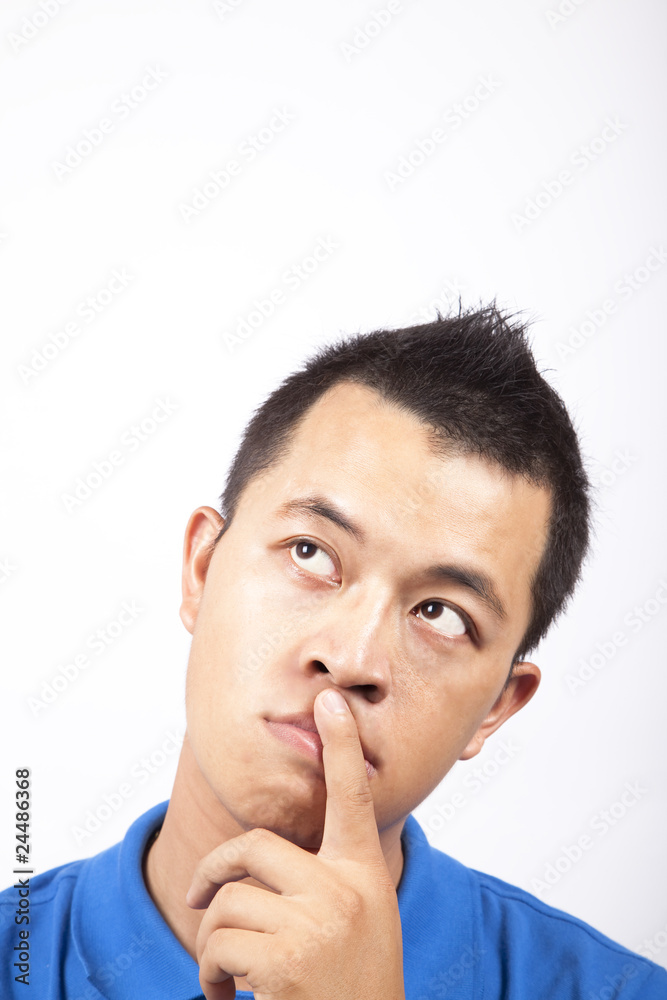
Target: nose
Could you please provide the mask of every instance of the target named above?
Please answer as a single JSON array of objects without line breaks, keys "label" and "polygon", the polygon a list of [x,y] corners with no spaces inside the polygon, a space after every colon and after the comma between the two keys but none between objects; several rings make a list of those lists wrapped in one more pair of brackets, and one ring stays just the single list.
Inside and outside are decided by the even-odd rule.
[{"label": "nose", "polygon": [[299,653],[299,667],[309,675],[327,674],[334,685],[343,689],[358,689],[369,701],[378,702],[387,695],[391,679],[390,640],[391,626],[389,605],[382,595],[368,586],[363,595],[360,588],[351,588],[345,593],[339,592],[336,597],[316,612],[305,634]]}]

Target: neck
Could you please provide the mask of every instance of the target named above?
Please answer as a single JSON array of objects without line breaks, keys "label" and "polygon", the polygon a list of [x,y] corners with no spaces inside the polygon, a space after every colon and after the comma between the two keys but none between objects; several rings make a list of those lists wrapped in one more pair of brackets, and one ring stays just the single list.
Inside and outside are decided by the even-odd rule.
[{"label": "neck", "polygon": [[[197,865],[204,856],[227,841],[245,832],[213,793],[200,772],[186,733],[169,804],[159,836],[148,848],[144,858],[144,879],[149,893],[163,918],[186,951],[196,960],[195,941],[205,910],[193,910],[184,901]],[[380,841],[386,863],[395,887],[399,884],[403,868],[403,857],[400,838],[404,820],[380,832]],[[271,891],[267,886],[249,876],[239,881]]]}]

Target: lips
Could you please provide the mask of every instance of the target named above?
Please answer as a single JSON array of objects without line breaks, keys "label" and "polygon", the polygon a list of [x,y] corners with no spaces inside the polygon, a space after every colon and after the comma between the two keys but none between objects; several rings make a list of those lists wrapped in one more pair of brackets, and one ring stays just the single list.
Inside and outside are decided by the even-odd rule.
[{"label": "lips", "polygon": [[269,720],[275,722],[294,725],[309,732],[318,733],[317,727],[315,723],[313,714],[301,713],[277,718]]},{"label": "lips", "polygon": [[[309,744],[315,749],[319,749],[320,755],[322,745],[314,719],[314,714],[305,712],[301,712],[267,719],[267,722],[282,725],[288,725],[296,727],[297,731],[302,730],[308,733],[315,735],[315,739],[308,737],[304,737],[305,742]],[[365,759],[372,767],[374,771],[376,767],[376,761],[375,757],[368,749],[360,737],[361,744]]]}]

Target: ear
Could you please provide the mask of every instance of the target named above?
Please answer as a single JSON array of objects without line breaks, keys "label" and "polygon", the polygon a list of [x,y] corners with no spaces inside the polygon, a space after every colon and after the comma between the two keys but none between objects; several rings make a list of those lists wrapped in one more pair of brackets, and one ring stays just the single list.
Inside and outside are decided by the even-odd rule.
[{"label": "ear", "polygon": [[481,750],[487,737],[497,730],[504,722],[528,703],[537,690],[541,679],[541,671],[537,665],[525,661],[521,661],[515,665],[511,678],[499,696],[481,725],[460,756],[459,760],[467,760],[477,755]]},{"label": "ear", "polygon": [[208,569],[213,552],[213,543],[224,524],[224,520],[212,507],[204,506],[195,510],[189,519],[185,533],[183,553],[182,584],[182,603],[180,609],[180,617],[187,630],[193,634]]}]

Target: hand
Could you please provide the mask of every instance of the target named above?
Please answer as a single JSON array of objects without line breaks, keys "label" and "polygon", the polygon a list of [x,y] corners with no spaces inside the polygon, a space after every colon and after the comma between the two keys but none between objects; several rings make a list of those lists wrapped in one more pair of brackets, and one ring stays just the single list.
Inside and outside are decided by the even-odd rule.
[{"label": "hand", "polygon": [[[343,711],[332,713],[324,706],[321,692],[314,702],[314,718],[322,743],[327,797],[323,837],[318,854],[311,853],[265,829],[255,828],[230,840],[200,860],[186,901],[194,908],[209,907],[202,920],[196,942],[201,988],[207,1000],[233,1000],[235,994],[234,976],[247,978],[257,1000],[378,1000],[404,1000],[402,937],[397,894],[382,852],[374,812],[373,800],[355,720],[342,697]],[[274,891],[238,882],[251,876]]]}]

